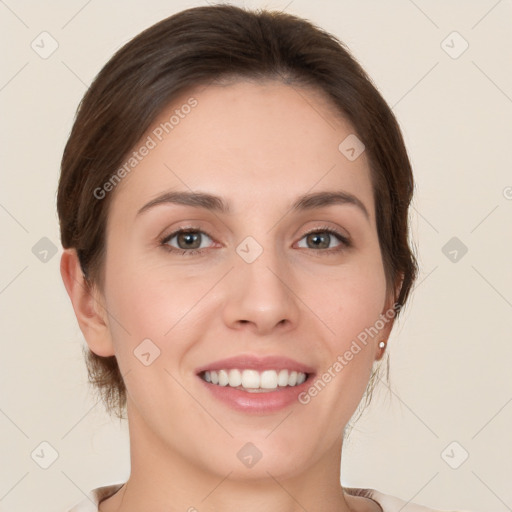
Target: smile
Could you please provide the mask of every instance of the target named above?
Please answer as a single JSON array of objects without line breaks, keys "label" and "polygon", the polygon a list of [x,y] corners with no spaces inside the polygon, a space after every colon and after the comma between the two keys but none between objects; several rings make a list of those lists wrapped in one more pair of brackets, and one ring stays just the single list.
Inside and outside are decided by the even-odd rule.
[{"label": "smile", "polygon": [[264,415],[279,412],[298,403],[298,397],[310,384],[316,373],[315,367],[282,355],[266,355],[246,353],[207,363],[202,366],[195,368],[195,373],[205,392],[214,398],[216,402],[222,404],[230,409],[246,414]]}]

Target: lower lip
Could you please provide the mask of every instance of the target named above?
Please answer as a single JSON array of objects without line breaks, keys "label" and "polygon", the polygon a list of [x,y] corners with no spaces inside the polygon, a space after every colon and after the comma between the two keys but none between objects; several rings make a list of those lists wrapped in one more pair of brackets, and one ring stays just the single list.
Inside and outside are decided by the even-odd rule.
[{"label": "lower lip", "polygon": [[212,395],[235,410],[250,413],[271,413],[279,411],[286,408],[298,401],[298,395],[309,387],[313,377],[311,374],[305,382],[299,385],[280,388],[274,391],[258,392],[249,392],[227,386],[221,386],[209,383],[198,376],[198,377]]}]

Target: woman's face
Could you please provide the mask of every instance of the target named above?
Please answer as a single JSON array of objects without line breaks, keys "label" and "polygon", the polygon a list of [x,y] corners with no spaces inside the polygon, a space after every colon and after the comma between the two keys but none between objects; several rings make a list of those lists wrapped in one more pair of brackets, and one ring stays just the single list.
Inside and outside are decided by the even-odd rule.
[{"label": "woman's face", "polygon": [[[135,149],[138,161],[114,189],[108,223],[103,296],[109,335],[100,355],[116,354],[127,388],[133,459],[150,455],[153,461],[183,461],[203,471],[233,478],[292,477],[319,463],[338,460],[342,431],[362,398],[382,339],[386,339],[391,321],[373,337],[366,332],[392,307],[392,298],[386,297],[385,277],[378,239],[368,159],[354,138],[352,126],[336,116],[318,93],[273,82],[262,84],[239,82],[226,86],[210,86],[185,94],[160,116]],[[351,197],[351,201],[325,201],[325,197],[300,201],[303,196],[335,192]],[[308,374],[306,382],[294,387],[293,371]],[[190,200],[191,193],[217,196],[219,200]],[[223,386],[206,380],[227,379],[233,385]],[[171,200],[176,193],[184,194],[179,202]],[[269,388],[257,389],[258,381]]]}]

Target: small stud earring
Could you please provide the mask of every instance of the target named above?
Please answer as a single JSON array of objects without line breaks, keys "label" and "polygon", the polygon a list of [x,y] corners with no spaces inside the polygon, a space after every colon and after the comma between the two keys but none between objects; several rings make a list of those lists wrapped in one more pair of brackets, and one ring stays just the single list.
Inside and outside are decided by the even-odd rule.
[{"label": "small stud earring", "polygon": [[386,346],[386,342],[385,341],[381,341],[379,344],[379,348],[381,348],[381,349],[385,347]]}]

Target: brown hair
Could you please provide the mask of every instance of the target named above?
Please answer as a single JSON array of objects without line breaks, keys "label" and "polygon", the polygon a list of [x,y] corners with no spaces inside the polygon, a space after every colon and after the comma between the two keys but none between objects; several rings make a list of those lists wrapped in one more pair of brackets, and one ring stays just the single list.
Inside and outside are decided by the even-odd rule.
[{"label": "brown hair", "polygon": [[[393,290],[402,283],[395,305],[397,315],[406,301],[417,273],[417,264],[408,242],[408,209],[414,189],[411,167],[398,124],[392,112],[362,68],[338,39],[304,19],[277,11],[250,11],[228,4],[187,9],[167,18],[142,32],[123,47],[113,56],[96,77],[80,103],[72,130],[63,154],[57,202],[63,248],[76,248],[87,283],[102,288],[106,222],[113,192],[98,200],[94,192],[112,177],[130,151],[146,132],[159,113],[178,95],[193,87],[224,80],[242,78],[256,80],[277,79],[290,85],[320,90],[329,98],[337,113],[349,121],[364,144],[370,164],[378,233],[388,289]],[[115,411],[121,419],[126,403],[126,390],[115,356],[100,357],[84,347],[90,381],[99,392],[109,412]]]}]

